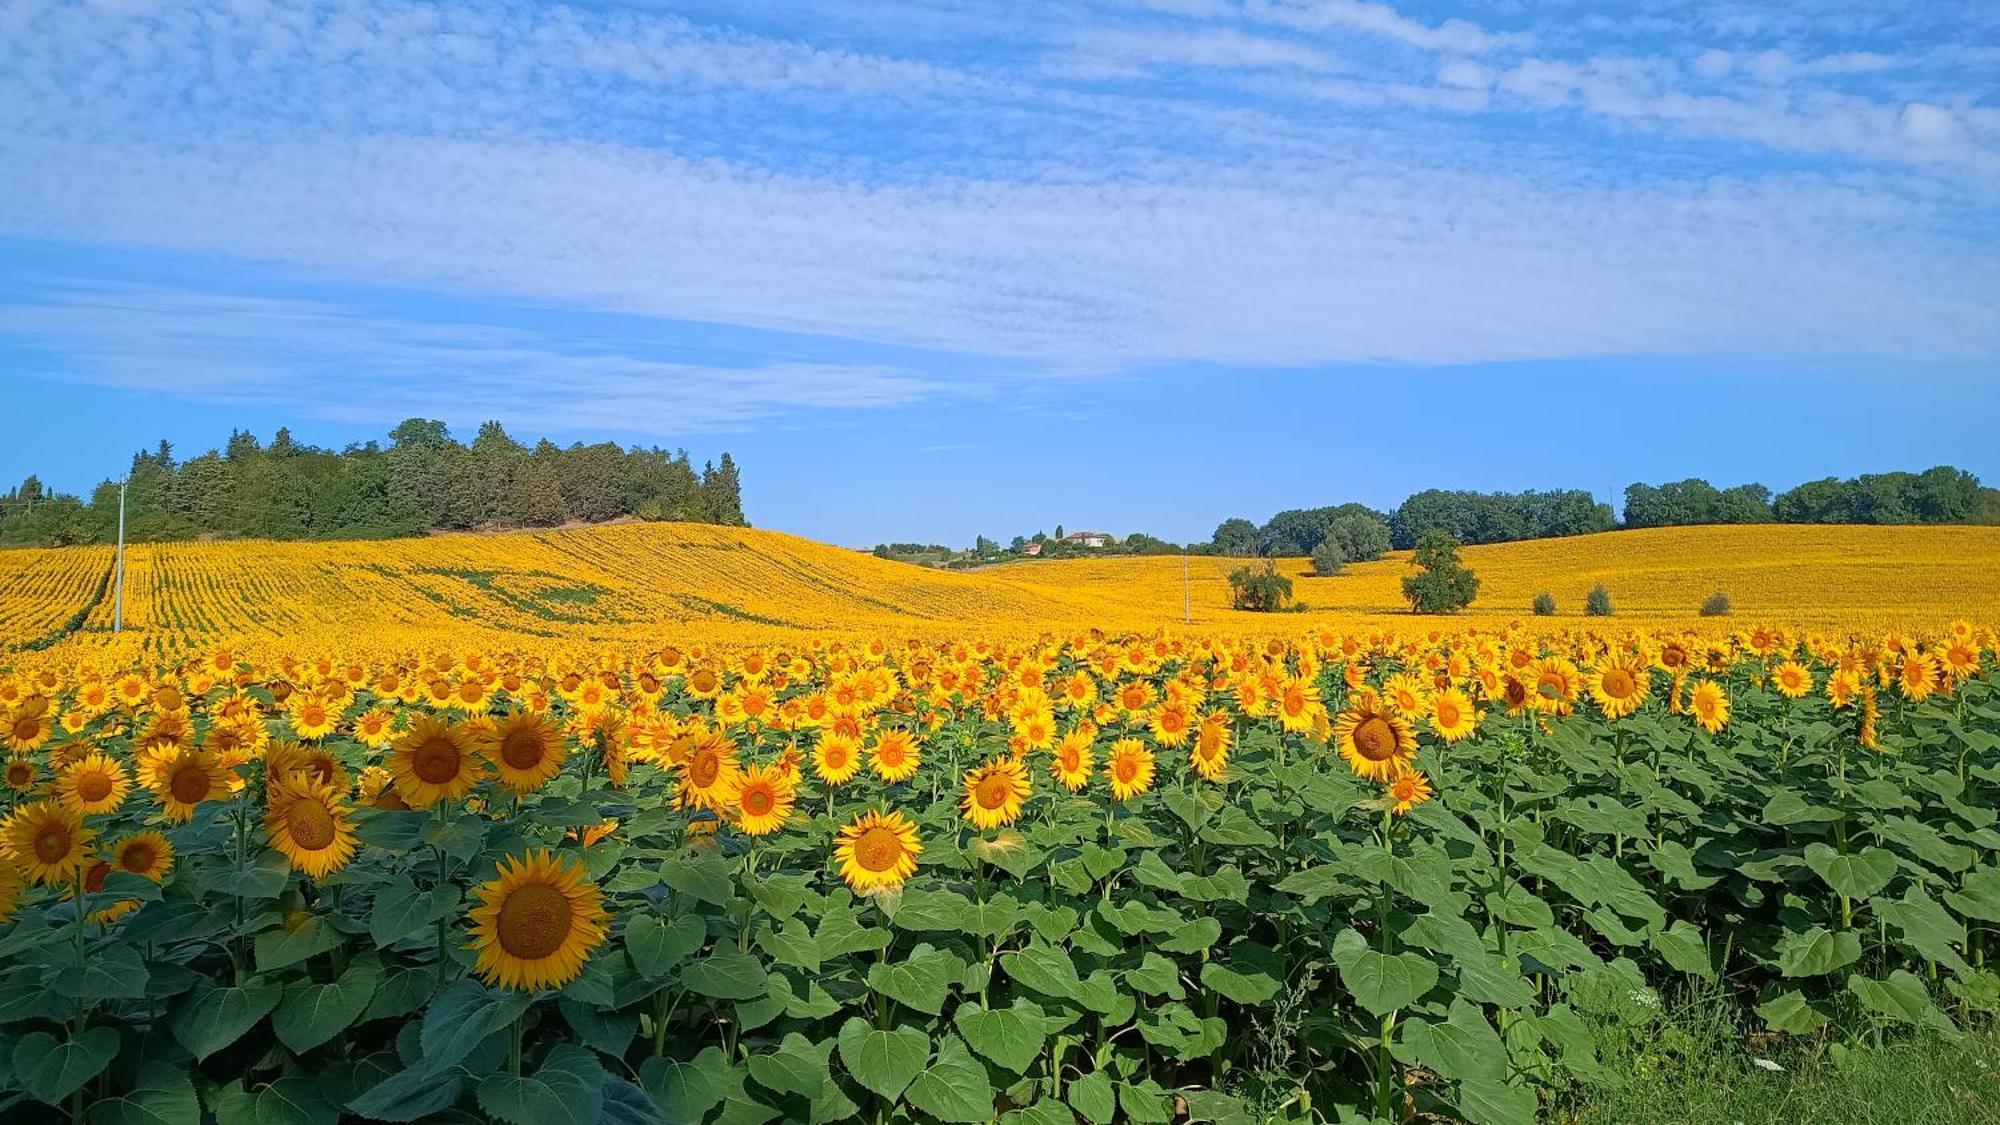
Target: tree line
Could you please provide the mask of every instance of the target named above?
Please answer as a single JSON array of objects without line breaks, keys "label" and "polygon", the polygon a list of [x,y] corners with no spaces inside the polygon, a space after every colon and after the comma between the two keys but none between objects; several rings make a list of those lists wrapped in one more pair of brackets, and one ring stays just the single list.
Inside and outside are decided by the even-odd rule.
[{"label": "tree line", "polygon": [[[168,441],[132,456],[126,498],[126,537],[130,541],[250,537],[286,539],[383,538],[478,528],[532,527],[631,518],[745,525],[738,468],[728,453],[696,470],[686,452],[602,443],[558,446],[544,438],[531,447],[512,438],[497,420],[483,424],[469,445],[456,441],[442,421],[409,418],[389,433],[387,445],[372,440],[335,451],[299,443],[282,427],[267,444],[248,431],[234,430],[225,448],[181,459]],[[58,545],[112,541],[117,532],[119,482],[99,483],[88,499],[50,491],[33,475],[0,498],[0,545]]]},{"label": "tree line", "polygon": [[1502,492],[1431,489],[1413,494],[1391,512],[1353,503],[1279,512],[1260,525],[1241,516],[1225,520],[1215,529],[1210,546],[1218,553],[1240,556],[1313,556],[1322,573],[1334,573],[1342,563],[1377,558],[1387,549],[1412,549],[1430,532],[1441,532],[1466,545],[1585,534],[1616,529],[1730,523],[2000,524],[2000,490],[1984,486],[1974,474],[1947,465],[1918,472],[1895,472],[1811,481],[1774,496],[1769,488],[1755,483],[1719,488],[1699,478],[1663,484],[1634,483],[1626,488],[1623,518],[1584,490]]}]

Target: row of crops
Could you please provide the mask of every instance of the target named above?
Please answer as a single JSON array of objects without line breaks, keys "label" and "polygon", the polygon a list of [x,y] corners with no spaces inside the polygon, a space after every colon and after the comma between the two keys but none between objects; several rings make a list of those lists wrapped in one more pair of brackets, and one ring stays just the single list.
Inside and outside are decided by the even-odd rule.
[{"label": "row of crops", "polygon": [[0,1107],[8,1121],[309,1122],[485,1118],[516,1122],[1469,1120],[1530,1123],[1558,1092],[1622,1080],[1598,1058],[1596,1028],[1643,1018],[1688,985],[1724,990],[1772,1034],[1844,1041],[1981,1025],[2000,1004],[2000,978],[1985,962],[2000,915],[2000,690],[1991,631],[1963,624],[1933,638],[1834,639],[1763,629],[1721,642],[1669,635],[1317,636],[1294,642],[1080,636],[1015,645],[810,644],[718,654],[672,648],[579,661],[484,650],[357,662],[329,653],[254,665],[223,649],[171,667],[28,665],[0,681],[8,753],[0,863]]}]

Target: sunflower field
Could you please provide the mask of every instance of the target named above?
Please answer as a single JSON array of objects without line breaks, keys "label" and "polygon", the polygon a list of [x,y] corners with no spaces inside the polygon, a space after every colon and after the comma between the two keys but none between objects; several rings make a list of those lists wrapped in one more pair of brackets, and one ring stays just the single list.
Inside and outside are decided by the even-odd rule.
[{"label": "sunflower field", "polygon": [[1984,962],[2000,920],[2000,678],[1992,629],[1961,623],[1927,636],[1486,630],[1264,637],[1078,634],[992,644],[819,639],[762,648],[665,647],[611,656],[464,649],[349,662],[332,653],[254,662],[227,648],[139,668],[53,652],[0,676],[6,773],[0,839],[0,1111],[7,1121],[246,1123],[449,1120],[549,1123],[1392,1121],[1534,1122],[1557,1092],[1625,1080],[1599,1060],[1595,1027],[1643,1027],[1665,992],[1697,982],[1727,991],[1772,1034],[1848,1041],[1983,1024],[2000,1008],[2000,976]]}]

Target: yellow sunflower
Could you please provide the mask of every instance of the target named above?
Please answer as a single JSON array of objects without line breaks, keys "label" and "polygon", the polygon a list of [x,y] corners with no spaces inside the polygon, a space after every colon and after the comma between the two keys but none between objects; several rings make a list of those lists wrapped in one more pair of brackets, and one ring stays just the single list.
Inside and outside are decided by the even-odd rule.
[{"label": "yellow sunflower", "polygon": [[1439,692],[1430,698],[1429,721],[1434,731],[1447,743],[1455,743],[1471,736],[1476,731],[1479,721],[1479,713],[1470,698],[1460,689],[1453,687]]},{"label": "yellow sunflower", "polygon": [[17,808],[0,827],[0,843],[29,880],[39,885],[68,884],[81,874],[88,860],[95,833],[83,823],[82,814],[53,801],[42,801]]},{"label": "yellow sunflower", "polygon": [[53,736],[54,720],[44,707],[39,708],[24,704],[8,718],[4,738],[5,745],[16,754],[26,754],[38,749]]},{"label": "yellow sunflower", "polygon": [[1050,766],[1053,777],[1071,791],[1080,791],[1088,785],[1094,763],[1093,734],[1080,726],[1065,734],[1053,750]]},{"label": "yellow sunflower", "polygon": [[1338,718],[1334,730],[1340,752],[1355,774],[1380,781],[1389,780],[1408,766],[1417,748],[1409,722],[1370,692],[1359,692]]},{"label": "yellow sunflower", "polygon": [[816,774],[825,783],[832,786],[844,785],[855,777],[861,766],[859,744],[846,736],[828,734],[820,738],[813,751],[813,761]]},{"label": "yellow sunflower", "polygon": [[500,783],[519,795],[536,791],[560,773],[568,752],[567,742],[554,724],[540,714],[524,711],[506,716],[481,736],[479,749],[496,767]]},{"label": "yellow sunflower", "polygon": [[1389,705],[1408,718],[1414,719],[1427,715],[1430,711],[1430,692],[1426,684],[1417,676],[1404,672],[1389,677],[1384,683],[1380,693],[1382,697]]},{"label": "yellow sunflower", "polygon": [[317,880],[346,865],[357,850],[350,809],[339,790],[298,773],[276,780],[269,793],[265,824],[270,845],[285,856],[292,867]]},{"label": "yellow sunflower", "polygon": [[1316,718],[1324,709],[1316,686],[1302,677],[1293,676],[1285,679],[1272,699],[1281,725],[1285,731],[1297,733],[1312,729]]},{"label": "yellow sunflower", "polygon": [[1231,752],[1233,731],[1227,714],[1216,712],[1203,717],[1198,727],[1190,749],[1190,765],[1204,778],[1212,782],[1223,781]]},{"label": "yellow sunflower", "polygon": [[25,793],[33,789],[37,782],[38,774],[37,768],[31,759],[23,757],[10,757],[5,764],[5,782],[8,787],[17,792]]},{"label": "yellow sunflower", "polygon": [[393,742],[388,767],[395,779],[396,790],[411,808],[427,809],[441,801],[461,799],[478,783],[485,771],[484,761],[472,753],[467,735],[463,728],[428,715],[419,715],[412,720],[408,729]]},{"label": "yellow sunflower", "polygon": [[478,904],[467,914],[473,930],[470,946],[476,953],[474,972],[488,984],[523,991],[562,987],[579,977],[592,952],[607,939],[609,918],[599,887],[588,879],[583,864],[573,856],[557,856],[538,848],[521,857],[502,860],[496,877],[475,888]]},{"label": "yellow sunflower", "polygon": [[298,693],[288,698],[289,725],[296,736],[301,739],[315,740],[323,738],[335,730],[340,716],[339,711],[316,693]]},{"label": "yellow sunflower", "polygon": [[1727,724],[1730,714],[1730,706],[1728,697],[1721,685],[1711,680],[1701,680],[1694,684],[1689,705],[1698,725],[1711,734],[1718,732]]},{"label": "yellow sunflower", "polygon": [[123,838],[113,847],[111,865],[117,870],[145,877],[159,884],[172,870],[175,859],[174,847],[164,834],[153,831],[143,831]]},{"label": "yellow sunflower", "polygon": [[963,817],[980,830],[989,830],[1013,824],[1019,817],[1032,789],[1025,769],[1019,760],[1010,757],[996,760],[967,771],[961,804]]},{"label": "yellow sunflower", "polygon": [[1116,741],[1111,748],[1106,767],[1113,797],[1121,802],[1146,793],[1152,786],[1155,775],[1155,758],[1153,752],[1137,739],[1126,738]]},{"label": "yellow sunflower", "polygon": [[1386,794],[1393,814],[1400,815],[1408,813],[1416,806],[1430,799],[1433,791],[1423,771],[1411,769],[1398,774],[1387,783]]},{"label": "yellow sunflower", "polygon": [[1781,663],[1772,670],[1771,681],[1778,692],[1788,698],[1795,699],[1800,698],[1812,691],[1814,686],[1813,675],[1805,666],[1793,660]]},{"label": "yellow sunflower", "polygon": [[1637,659],[1619,656],[1607,660],[1587,677],[1588,690],[1606,718],[1616,719],[1630,715],[1645,701],[1650,689],[1650,678],[1644,665]]},{"label": "yellow sunflower", "polygon": [[742,770],[726,785],[723,810],[749,836],[765,836],[779,829],[791,815],[795,806],[796,790],[790,771],[776,766],[752,765]]},{"label": "yellow sunflower", "polygon": [[141,760],[140,771],[142,783],[153,792],[167,820],[178,823],[191,819],[198,805],[206,801],[224,799],[230,792],[231,775],[214,754],[199,750],[179,748],[151,753]]},{"label": "yellow sunflower", "polygon": [[898,810],[884,814],[870,810],[843,827],[838,834],[834,853],[841,876],[856,893],[866,894],[898,888],[913,874],[922,848],[915,826]]},{"label": "yellow sunflower", "polygon": [[876,740],[869,748],[871,767],[882,780],[892,783],[904,781],[913,776],[920,764],[920,753],[913,736],[907,731],[899,729],[886,729],[879,733]]},{"label": "yellow sunflower", "polygon": [[719,810],[739,769],[734,744],[718,734],[709,733],[701,738],[691,751],[681,772],[677,793],[677,803],[683,808]]},{"label": "yellow sunflower", "polygon": [[131,787],[131,781],[123,765],[101,752],[91,752],[62,771],[58,778],[56,792],[64,805],[82,814],[100,814],[114,811],[120,807]]}]

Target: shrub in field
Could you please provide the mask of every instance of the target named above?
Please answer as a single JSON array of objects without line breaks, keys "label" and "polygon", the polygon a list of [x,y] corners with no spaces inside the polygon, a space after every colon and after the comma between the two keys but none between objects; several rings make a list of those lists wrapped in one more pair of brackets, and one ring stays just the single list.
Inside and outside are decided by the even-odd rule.
[{"label": "shrub in field", "polygon": [[1293,593],[1293,585],[1290,579],[1276,571],[1275,564],[1267,562],[1260,567],[1246,566],[1237,568],[1230,573],[1229,580],[1232,592],[1232,605],[1235,609],[1262,612],[1275,612],[1285,609]]},{"label": "shrub in field", "polygon": [[1452,613],[1464,608],[1476,598],[1479,582],[1475,574],[1460,562],[1457,540],[1444,531],[1433,531],[1425,534],[1416,545],[1413,562],[1423,572],[1403,578],[1403,591],[1414,612],[1431,614]]},{"label": "shrub in field", "polygon": [[1537,616],[1554,616],[1558,611],[1557,604],[1552,594],[1547,591],[1536,595],[1532,604],[1532,611]]},{"label": "shrub in field", "polygon": [[1345,550],[1337,539],[1330,535],[1316,546],[1311,555],[1315,576],[1334,576],[1341,573],[1348,559]]},{"label": "shrub in field", "polygon": [[1726,593],[1718,591],[1708,596],[1701,605],[1699,611],[1701,617],[1727,616],[1731,613],[1732,607],[1730,599]]},{"label": "shrub in field", "polygon": [[1591,616],[1611,616],[1614,612],[1611,597],[1607,588],[1600,583],[1591,589],[1586,598],[1586,613]]}]

